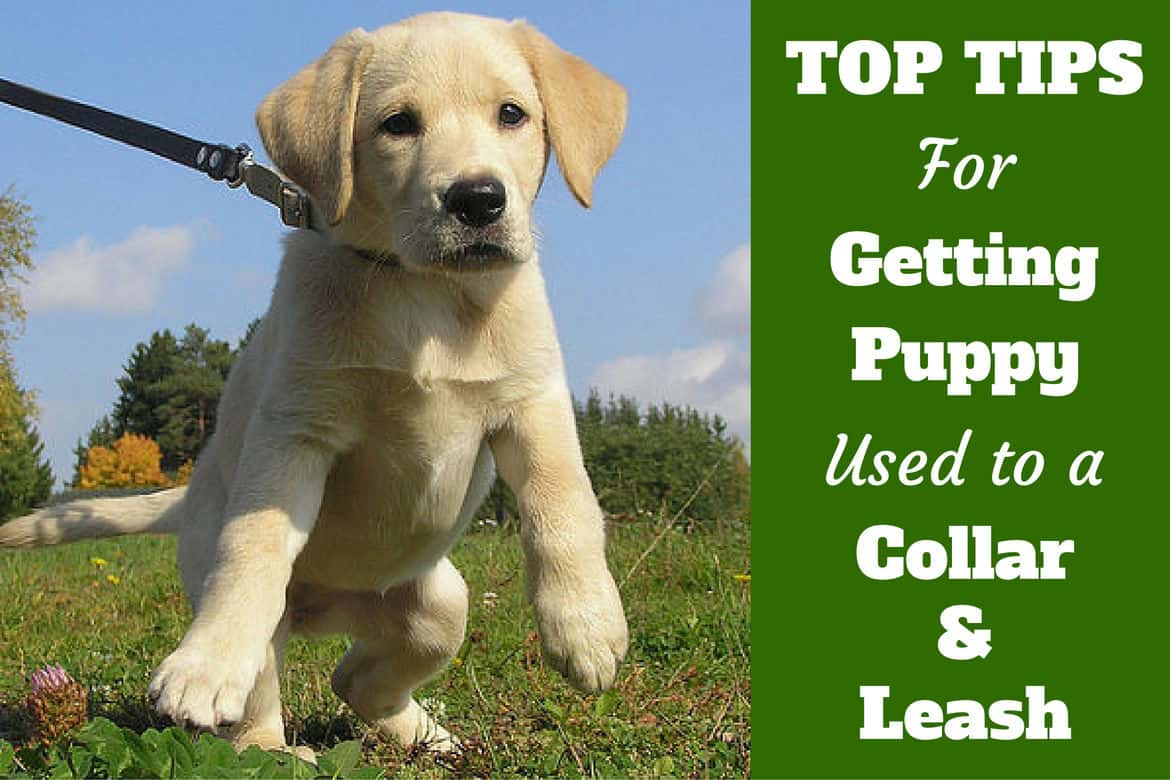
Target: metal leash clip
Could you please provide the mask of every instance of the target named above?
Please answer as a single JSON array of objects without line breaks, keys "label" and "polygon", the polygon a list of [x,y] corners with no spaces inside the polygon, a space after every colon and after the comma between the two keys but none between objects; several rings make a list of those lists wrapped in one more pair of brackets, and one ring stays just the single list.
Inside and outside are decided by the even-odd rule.
[{"label": "metal leash clip", "polygon": [[312,209],[308,196],[269,167],[256,162],[252,150],[242,143],[236,150],[241,153],[236,177],[228,181],[228,186],[234,188],[244,184],[249,192],[275,205],[279,210],[283,224],[290,227],[308,229],[313,227]]}]

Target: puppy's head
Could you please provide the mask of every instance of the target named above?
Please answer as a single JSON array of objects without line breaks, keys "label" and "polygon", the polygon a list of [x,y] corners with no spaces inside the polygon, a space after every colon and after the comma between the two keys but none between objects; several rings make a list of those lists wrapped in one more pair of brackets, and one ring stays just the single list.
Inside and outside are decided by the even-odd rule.
[{"label": "puppy's head", "polygon": [[626,119],[625,90],[586,62],[563,51],[529,24],[447,13],[422,15],[369,33],[359,29],[342,37],[321,57],[267,97],[256,114],[260,133],[270,157],[290,178],[310,194],[338,241],[365,250],[397,256],[405,268],[418,271],[485,270],[528,260],[533,256],[532,206],[546,168],[550,143],[571,191],[584,206],[590,206],[594,176],[617,147]]}]

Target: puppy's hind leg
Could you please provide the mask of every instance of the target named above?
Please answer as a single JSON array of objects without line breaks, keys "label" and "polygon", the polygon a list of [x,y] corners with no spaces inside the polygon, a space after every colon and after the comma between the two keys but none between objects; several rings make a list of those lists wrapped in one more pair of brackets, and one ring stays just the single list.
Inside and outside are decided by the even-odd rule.
[{"label": "puppy's hind leg", "polygon": [[466,627],[468,600],[466,584],[452,564],[444,557],[432,570],[411,582],[382,594],[364,594],[348,603],[346,612],[354,642],[332,676],[333,689],[361,718],[404,745],[422,744],[439,753],[457,748],[457,741],[412,698],[414,688],[443,669],[461,647]]}]

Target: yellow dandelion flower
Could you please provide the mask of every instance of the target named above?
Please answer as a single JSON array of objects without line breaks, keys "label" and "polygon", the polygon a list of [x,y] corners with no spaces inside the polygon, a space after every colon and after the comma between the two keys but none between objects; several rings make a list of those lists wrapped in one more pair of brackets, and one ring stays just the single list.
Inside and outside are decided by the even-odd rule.
[{"label": "yellow dandelion flower", "polygon": [[452,664],[457,667],[459,667],[463,664],[463,660],[459,657],[452,658]]},{"label": "yellow dandelion flower", "polygon": [[100,569],[108,565],[108,561],[103,558],[95,556],[96,557],[91,557],[90,562],[91,564]]},{"label": "yellow dandelion flower", "polygon": [[113,585],[117,585],[120,583],[120,579],[117,575],[110,574],[106,576],[106,580]]},{"label": "yellow dandelion flower", "polygon": [[734,575],[734,579],[739,582],[747,583],[751,581],[751,577],[750,573],[741,573]]}]

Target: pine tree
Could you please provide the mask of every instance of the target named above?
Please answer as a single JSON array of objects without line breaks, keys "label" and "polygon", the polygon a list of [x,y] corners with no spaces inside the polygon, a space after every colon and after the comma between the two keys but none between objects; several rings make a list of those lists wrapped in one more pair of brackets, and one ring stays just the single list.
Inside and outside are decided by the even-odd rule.
[{"label": "pine tree", "polygon": [[25,416],[21,416],[4,436],[4,446],[0,448],[0,522],[23,514],[46,501],[51,493],[54,481],[50,465],[44,458],[43,447],[36,430]]},{"label": "pine tree", "polygon": [[225,380],[232,364],[234,354],[227,342],[209,338],[208,331],[192,324],[187,327],[179,346],[179,358],[172,373],[159,385],[165,399],[154,412],[159,422],[157,440],[164,454],[163,469],[176,470],[184,463],[196,457],[214,430],[216,410]]},{"label": "pine tree", "polygon": [[138,344],[124,368],[124,375],[117,380],[120,392],[112,414],[115,438],[128,431],[157,440],[161,425],[155,410],[167,400],[163,384],[175,371],[180,359],[179,345],[173,334],[168,330],[152,333],[149,342]]}]

